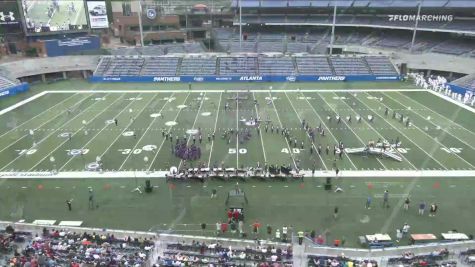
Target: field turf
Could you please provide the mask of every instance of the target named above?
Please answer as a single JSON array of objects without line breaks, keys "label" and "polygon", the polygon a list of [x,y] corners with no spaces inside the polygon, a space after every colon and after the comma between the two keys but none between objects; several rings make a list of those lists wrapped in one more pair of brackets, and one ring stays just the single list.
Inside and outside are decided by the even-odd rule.
[{"label": "field turf", "polygon": [[[0,173],[42,172],[55,169],[63,173],[84,171],[100,155],[106,170],[137,172],[165,170],[186,164],[171,154],[171,143],[162,137],[162,130],[170,131],[181,138],[185,135],[188,143],[192,142],[186,131],[200,128],[203,134],[202,157],[192,165],[236,167],[269,164],[298,164],[302,170],[314,169],[333,173],[334,155],[310,153],[309,148],[336,144],[340,140],[348,147],[362,147],[370,141],[399,139],[403,146],[396,152],[403,158],[402,162],[372,156],[346,155],[335,161],[342,173],[356,171],[355,178],[336,178],[334,182],[343,188],[344,194],[323,191],[323,178],[307,178],[303,181],[249,181],[241,184],[249,199],[246,215],[249,225],[255,219],[274,226],[292,225],[297,229],[314,230],[327,234],[329,239],[344,236],[348,245],[356,245],[356,236],[367,233],[387,232],[394,236],[395,229],[407,221],[413,226],[413,231],[438,233],[454,229],[468,233],[473,232],[473,213],[468,211],[474,202],[469,190],[474,182],[468,178],[446,178],[449,172],[458,171],[473,176],[475,162],[473,113],[427,92],[394,90],[348,92],[337,90],[357,86],[348,83],[308,84],[197,85],[189,92],[186,85],[88,84],[76,80],[32,87],[38,93],[46,89],[48,93],[0,116]],[[117,179],[60,179],[44,178],[2,179],[0,190],[0,218],[5,220],[34,219],[83,220],[85,226],[148,230],[176,229],[182,232],[197,233],[201,222],[212,224],[224,217],[224,196],[235,184],[221,181],[167,183],[163,178],[152,179],[156,191],[149,196],[129,192],[138,184],[143,186],[143,179],[130,177]],[[254,128],[239,121],[258,116],[278,128],[287,127],[300,144],[295,148],[278,133],[265,132],[263,125],[259,136]],[[416,207],[420,201],[437,202],[441,210],[436,218],[417,216]],[[240,129],[249,128],[252,138],[241,143],[234,136],[229,143],[220,136],[229,128]],[[303,119],[313,128],[321,123],[326,131],[325,137],[318,136],[313,145],[300,126]],[[99,209],[91,211],[87,209],[87,189],[90,185],[96,190]],[[365,88],[408,88],[408,84],[361,84]],[[391,208],[385,210],[380,206],[383,189],[390,189]],[[365,173],[374,170],[388,171],[394,178],[366,177]],[[393,110],[410,118],[412,124],[408,126],[391,116]],[[413,201],[411,211],[401,210],[402,202],[408,195]],[[0,101],[2,109],[26,96],[20,96]],[[374,209],[364,210],[364,202],[370,194],[374,199]],[[414,171],[414,178],[397,178],[399,171]],[[416,178],[419,171],[434,171],[435,177]],[[66,210],[65,200],[74,198],[72,213]],[[211,188],[218,188],[218,199],[209,199]],[[340,208],[340,218],[334,221],[332,213],[335,206]],[[216,132],[216,139],[209,143],[206,134]],[[83,156],[71,156],[70,151],[83,150]],[[105,123],[113,118],[118,118],[118,125]],[[335,119],[337,113],[344,119],[339,125]],[[355,122],[357,114],[363,118],[361,123]],[[345,118],[350,115],[354,118],[350,124]],[[367,115],[375,117],[373,122],[368,122]],[[389,116],[384,115],[385,107],[390,110]],[[126,132],[134,132],[136,136],[127,136]],[[229,103],[229,110],[224,110],[225,103]],[[79,92],[73,89],[92,90]],[[247,98],[236,101],[234,97]]]}]

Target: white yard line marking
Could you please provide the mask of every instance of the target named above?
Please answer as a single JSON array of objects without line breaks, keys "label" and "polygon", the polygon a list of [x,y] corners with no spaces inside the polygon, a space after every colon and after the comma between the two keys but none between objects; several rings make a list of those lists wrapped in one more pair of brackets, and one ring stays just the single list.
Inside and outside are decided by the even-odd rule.
[{"label": "white yard line marking", "polygon": [[[35,119],[39,116],[43,115],[43,114],[59,105],[73,97],[76,94],[72,94],[72,95],[68,97],[54,105],[49,108],[38,114],[17,126],[9,130],[1,135],[0,134],[0,138],[1,138],[7,134],[15,130],[16,130],[21,127],[25,124]],[[40,128],[39,126],[38,128]]]},{"label": "white yard line marking", "polygon": [[[162,143],[161,143],[159,148],[158,148],[156,153],[151,162],[149,168],[148,166],[147,172],[149,172],[160,152],[162,147],[166,140],[167,139],[163,139]],[[188,91],[187,95],[182,105],[185,105],[187,100],[191,93],[191,91]],[[174,119],[175,122],[179,116],[179,115],[183,109],[178,109],[178,111]],[[174,126],[169,126],[167,133],[171,133],[170,132],[173,127]]]},{"label": "white yard line marking", "polygon": [[[285,94],[295,114],[296,114],[299,121],[301,124],[303,121],[302,119],[295,108],[293,104],[289,98],[286,92],[283,94]],[[311,144],[314,148],[316,154],[317,154],[325,169],[327,169],[325,162],[321,156],[317,151],[317,149],[314,143],[310,140]],[[305,136],[309,137],[307,133],[305,133]]]},{"label": "white yard line marking", "polygon": [[[434,147],[433,146],[433,150],[431,154],[429,154],[415,143],[415,142],[410,139],[400,130],[396,127],[393,126],[395,129],[417,146],[428,155],[435,160],[435,161],[446,169],[448,169],[447,168],[434,158],[430,155],[438,148]],[[432,140],[433,140],[441,146],[447,148],[445,149],[449,149],[447,147],[438,141],[439,140],[434,139],[424,131],[416,126],[417,125],[412,125],[421,132],[426,135]],[[474,166],[461,157],[456,154],[452,154],[459,158],[466,163],[475,169],[475,166]],[[388,106],[383,103],[380,103],[384,106],[389,108]],[[386,122],[392,125],[389,120],[386,120]],[[364,102],[359,100],[362,103],[366,106],[367,106]],[[377,115],[382,118],[378,113],[374,113]]]},{"label": "white yard line marking", "polygon": [[[36,128],[32,129],[34,131],[38,130],[42,126],[52,121],[57,118],[65,112],[61,112],[49,119]],[[0,153],[18,142],[29,135],[28,133],[18,138],[7,146],[0,150]],[[87,96],[81,100],[73,105],[74,106],[78,105],[85,101],[90,96]],[[68,122],[64,123],[67,124]]]},{"label": "white yard line marking", "polygon": [[[131,120],[117,136],[106,149],[99,157],[102,159],[103,157],[115,143],[122,135],[123,133],[129,129],[130,125],[132,125],[135,121],[136,117],[137,119],[145,109],[158,95],[157,93],[155,96],[151,97],[151,98],[143,107],[137,114],[133,120]],[[135,100],[134,100],[130,102],[135,102]]]},{"label": "white yard line marking", "polygon": [[[96,101],[96,102],[89,106],[88,107],[77,114],[72,118],[61,126],[62,127],[69,124],[70,122],[79,116],[86,111],[91,107],[100,102],[101,101]],[[60,128],[57,129],[53,131],[45,137],[38,142],[37,145],[41,144],[41,143],[47,139],[52,135],[58,131],[62,129]],[[23,155],[20,155],[18,156],[0,169],[0,171],[3,170],[12,163],[21,157]]]},{"label": "white yard line marking", "polygon": [[[148,132],[155,121],[158,117],[154,117],[151,122],[143,133],[139,139],[136,143],[131,151],[134,151],[137,147],[141,140],[145,137],[147,132]],[[118,170],[120,171],[123,167],[132,154],[133,153],[129,153],[126,158],[120,166]],[[162,107],[158,113],[161,114],[166,105],[172,102],[166,101],[162,106]],[[169,96],[170,98],[174,96],[174,93],[173,93]],[[163,118],[163,117],[164,116],[160,117]]]},{"label": "white yard line marking", "polygon": [[[201,109],[203,105],[206,94],[205,92],[201,97],[200,105],[199,107],[196,115],[191,129],[193,130],[194,129],[200,113]],[[190,134],[187,140],[186,146],[187,144],[187,147],[190,141],[191,141],[192,135],[193,134]],[[181,166],[183,163],[183,159],[181,159],[179,164],[178,166],[178,170],[180,170]]]},{"label": "white yard line marking", "polygon": [[[362,144],[364,146],[368,145],[361,139],[359,135],[357,135],[354,131],[346,122],[345,118],[344,118],[341,120],[348,128],[357,138]],[[338,114],[330,104],[326,101],[324,97],[319,95],[320,98],[324,101],[326,105],[332,109],[335,114]],[[371,125],[363,119],[361,120],[366,124],[378,135],[382,137],[380,134],[380,133],[373,129]],[[381,166],[385,169],[387,169],[387,168],[378,157],[376,159]],[[347,106],[351,109],[351,108],[348,104]],[[335,93],[331,93],[333,94],[337,96]],[[343,101],[346,106],[346,104],[343,100],[342,103]],[[353,113],[356,113],[354,110]],[[414,169],[416,169],[415,166]]]},{"label": "white yard line marking", "polygon": [[[103,131],[113,124],[104,124],[106,125],[91,138],[90,137],[89,141],[82,146],[81,149],[83,149],[89,144]],[[117,117],[127,109],[133,102],[134,101],[130,101],[130,103],[123,108],[119,113],[114,116]],[[71,161],[76,157],[72,156],[71,156],[69,160],[59,168],[59,172],[60,171]],[[118,98],[114,101],[114,103],[123,97],[126,94],[124,94]]]},{"label": "white yard line marking", "polygon": [[[457,105],[458,106],[463,108],[473,113],[475,113],[475,109],[471,107],[453,99],[445,95],[426,89],[428,90],[423,90],[425,91],[435,95],[445,100]],[[422,104],[422,103],[420,104],[424,106],[426,106]]]},{"label": "white yard line marking", "polygon": [[[339,142],[327,126],[324,119],[322,119],[318,113],[314,108],[309,101],[302,92],[301,94],[304,98],[308,104],[312,109],[315,115],[317,115],[317,116],[322,123],[323,125],[328,131],[335,141],[337,143]],[[346,157],[347,157],[349,161],[355,169],[356,170],[358,169],[355,164],[354,164],[349,156],[345,153],[344,153]],[[290,102],[290,99],[289,100]]]},{"label": "white yard line marking", "polygon": [[[267,166],[267,160],[265,148],[263,139],[262,134],[263,133],[259,133],[260,138],[261,142],[262,152],[263,150],[264,161]],[[254,103],[255,110],[256,114],[256,118],[259,117],[260,117],[259,112],[257,108],[257,105]],[[253,94],[253,99],[256,100],[254,91],[252,94]],[[260,125],[259,126],[260,128]],[[260,132],[260,129],[259,130]]]},{"label": "white yard line marking", "polygon": [[[469,144],[464,141],[460,139],[454,134],[450,133],[442,127],[441,126],[441,130],[460,141],[462,143],[468,146],[473,150],[475,150],[475,148]],[[384,93],[383,93],[384,95],[403,106],[407,109],[408,107],[396,99]],[[412,109],[408,111],[410,111],[425,120],[425,118],[417,112],[413,112]],[[430,120],[428,122],[435,126],[438,126]],[[414,122],[410,122],[413,124],[414,126]],[[448,121],[452,121],[454,120],[450,120]]]},{"label": "white yard line marking", "polygon": [[[376,112],[373,114],[375,114],[383,120],[388,124],[391,125],[392,128],[397,131],[401,134],[408,140],[421,150],[423,152],[436,162],[443,168],[447,170],[449,169],[431,155],[436,151],[436,148],[433,148],[431,152],[429,153],[421,147],[414,141],[405,134],[390,122],[390,120],[387,120],[380,115],[378,115],[380,114]],[[368,105],[361,100],[357,99],[360,102],[364,105],[368,107],[370,107]],[[408,161],[410,164],[414,166],[413,164]],[[401,153],[400,155],[405,158]],[[387,106],[383,104],[386,108]]]},{"label": "white yard line marking", "polygon": [[[217,125],[219,115],[220,111],[221,102],[223,93],[221,91],[220,96],[217,112],[215,120],[214,128],[213,133],[214,137],[215,136]],[[209,168],[210,167],[210,163],[212,155],[214,144],[214,138],[211,143],[211,146],[209,156],[208,163],[207,167]]]},{"label": "white yard line marking", "polygon": [[[269,94],[270,100],[271,102],[273,107],[273,111],[274,111],[276,115],[280,125],[281,130],[282,129],[284,128],[279,115],[277,111],[276,107],[274,103],[273,97],[270,91],[269,90]],[[296,162],[294,156],[293,151],[290,146],[288,142],[287,138],[284,138],[287,145],[287,147],[295,168],[297,168]]]},{"label": "white yard line marking", "polygon": [[21,101],[0,111],[0,115],[2,115],[17,108],[30,102],[48,93],[45,91],[42,92],[37,94],[31,97]]},{"label": "white yard line marking", "polygon": [[[52,150],[44,157],[40,160],[32,167],[27,171],[31,171],[35,169],[41,162],[45,160],[65,143],[71,141],[68,139],[66,139],[57,146]],[[119,98],[115,100],[104,108],[102,112],[97,113],[92,119],[89,119],[89,123],[90,122],[94,120],[98,117],[116,102],[120,97]],[[81,127],[70,136],[73,137],[79,132],[83,130],[84,127],[85,129],[85,125],[84,125]],[[92,106],[96,104],[96,103],[100,103],[102,101],[96,101],[95,103],[90,106]],[[89,109],[87,107],[85,110],[80,113],[80,114]],[[70,120],[71,121],[74,119]]]},{"label": "white yard line marking", "polygon": [[236,169],[239,169],[239,131],[239,92],[236,92],[236,128],[237,126],[236,133]]},{"label": "white yard line marking", "polygon": [[[422,103],[412,99],[406,95],[399,92],[399,94],[410,100],[416,104],[425,107],[428,111],[437,116],[441,118],[442,118],[443,121],[448,122],[451,124],[449,125],[454,125],[460,129],[464,130],[470,134],[475,136],[475,133],[459,124],[454,121],[454,118],[449,118],[437,112],[426,106]],[[475,113],[475,109],[472,108],[448,97],[429,90],[429,92],[438,96],[442,98],[443,99],[455,104],[460,107],[462,107],[467,110]]]}]

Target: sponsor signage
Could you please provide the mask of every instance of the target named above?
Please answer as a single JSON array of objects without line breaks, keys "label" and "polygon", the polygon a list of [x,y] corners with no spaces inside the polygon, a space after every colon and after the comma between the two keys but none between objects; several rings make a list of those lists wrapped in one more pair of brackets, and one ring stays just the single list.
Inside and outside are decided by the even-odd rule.
[{"label": "sponsor signage", "polygon": [[256,75],[258,76],[123,76],[111,77],[93,76],[91,79],[92,82],[108,81],[113,82],[183,82],[187,83],[192,82],[319,82],[317,81],[326,82],[358,81],[395,81],[399,80],[399,76],[385,76],[363,75],[333,76],[319,76],[307,75],[285,76],[272,76],[268,75],[262,76]]},{"label": "sponsor signage", "polygon": [[154,77],[153,80],[155,82],[179,82],[181,81],[181,77]]},{"label": "sponsor signage", "polygon": [[87,4],[89,19],[91,29],[107,28],[109,27],[109,23],[108,21],[106,5],[105,1],[88,1]]},{"label": "sponsor signage", "polygon": [[241,76],[239,80],[242,81],[261,81],[263,80],[263,76]]},{"label": "sponsor signage", "polygon": [[21,31],[21,19],[19,11],[17,2],[12,0],[5,0],[0,2],[0,33],[4,32],[11,33],[16,33]]},{"label": "sponsor signage", "polygon": [[318,81],[343,81],[347,78],[344,76],[319,76],[318,79]]},{"label": "sponsor signage", "polygon": [[0,98],[2,96],[9,95],[10,94],[9,90],[3,90],[5,91],[0,91]]}]

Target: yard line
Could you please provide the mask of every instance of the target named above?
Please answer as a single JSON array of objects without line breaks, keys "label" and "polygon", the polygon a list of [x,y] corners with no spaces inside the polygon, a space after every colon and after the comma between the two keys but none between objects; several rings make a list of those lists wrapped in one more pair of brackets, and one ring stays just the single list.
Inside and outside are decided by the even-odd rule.
[{"label": "yard line", "polygon": [[[65,123],[61,125],[61,127],[68,124],[77,117],[79,116],[86,111],[91,107],[95,105],[101,101],[96,101],[95,103],[89,106],[88,107],[77,114],[75,116]],[[39,141],[36,145],[42,144],[41,143],[59,130],[62,128],[58,128]],[[11,161],[1,169],[0,170],[0,171],[3,170],[12,163],[22,156],[21,154]]]},{"label": "yard line", "polygon": [[[125,131],[127,131],[131,124],[132,125],[135,121],[135,119],[131,119],[130,121],[124,128],[111,143],[106,149],[99,157],[102,159],[103,157],[108,151],[122,135]],[[158,94],[157,94],[150,98],[150,99],[139,112],[138,112],[136,117],[140,116],[140,115],[151,102],[156,98]],[[134,100],[130,102],[135,102],[135,100]]]},{"label": "yard line", "polygon": [[[199,116],[201,108],[202,108],[203,104],[206,94],[205,92],[201,97],[201,101],[196,115],[191,129],[193,130],[195,127],[196,122]],[[187,140],[186,146],[187,145],[188,147],[188,144],[190,141],[192,137],[192,134],[190,134]],[[179,171],[183,162],[183,159],[181,159],[178,168]]]},{"label": "yard line", "polygon": [[[290,100],[286,92],[284,92],[287,98],[290,103],[293,110],[300,122],[301,124],[302,122],[302,120],[300,116],[296,110],[293,104]],[[316,153],[320,159],[320,160],[323,164],[323,166],[327,169],[325,162],[321,156],[317,151],[317,149],[314,143],[312,141],[311,144],[313,146]],[[308,136],[308,134],[306,133],[304,134]],[[309,138],[310,140],[310,137]]]},{"label": "yard line", "polygon": [[[454,120],[447,117],[435,111],[421,103],[413,99],[406,95],[399,92],[397,92],[401,95],[410,100],[418,105],[425,107],[427,110],[431,112],[437,116],[441,117],[444,121],[447,121],[451,123],[449,124],[455,125],[460,128],[475,136],[475,133],[468,129],[467,129],[462,125],[455,122],[454,121]],[[437,96],[439,96],[440,95],[430,90],[429,92],[430,92],[436,95]],[[446,100],[447,101],[446,99],[442,97],[442,99]],[[464,104],[461,105],[465,106]],[[459,102],[454,102],[457,103]]]},{"label": "yard line", "polygon": [[[58,117],[64,113],[62,111],[55,116],[50,119],[49,119],[37,127],[31,130],[35,131],[41,128],[41,126],[42,126],[50,122]],[[26,134],[22,136],[21,137],[16,139],[15,141],[11,143],[7,146],[1,150],[0,149],[0,153],[4,151],[6,149],[10,147],[18,142],[29,135],[30,134]],[[89,96],[87,96],[80,101],[73,105],[71,106],[75,106],[81,103],[85,100],[88,99]],[[65,124],[67,123],[66,121]]]},{"label": "yard line", "polygon": [[[460,139],[454,134],[448,132],[448,131],[441,127],[441,131],[442,130],[451,136],[452,136],[464,144],[468,146],[472,149],[475,150],[475,148],[471,145]],[[407,109],[408,107],[406,106],[402,103],[396,99],[384,93],[382,93],[386,96],[396,102],[403,106]],[[424,119],[425,119],[424,117],[417,112],[413,112],[411,109],[411,113],[413,113]],[[429,123],[433,124],[434,126],[438,126],[430,120],[429,119]],[[411,123],[414,125],[414,124],[412,121]]]},{"label": "yard line", "polygon": [[[301,94],[313,111],[318,117],[320,121],[321,121],[323,125],[328,131],[335,141],[337,144],[338,142],[338,141],[335,136],[334,136],[332,132],[327,126],[325,122],[325,120],[323,120],[315,109],[310,103],[306,97],[302,92]],[[349,156],[345,153],[345,155],[348,159],[349,161],[355,169],[356,170],[358,169],[355,164],[354,164]],[[289,100],[290,102],[290,99]]]},{"label": "yard line", "polygon": [[236,169],[239,169],[239,92],[237,92],[236,95],[236,127],[237,125],[236,134]]},{"label": "yard line", "polygon": [[[269,90],[269,94],[270,100],[272,104],[278,120],[281,128],[282,129],[284,128],[279,115],[275,106],[273,98],[271,93]],[[288,138],[284,138],[288,148],[289,152],[290,155],[293,162],[295,168],[297,169],[297,166],[295,160],[293,151],[290,146],[287,139]]]},{"label": "yard line", "polygon": [[72,95],[68,97],[54,105],[40,113],[31,118],[19,125],[9,130],[1,135],[0,134],[0,138],[1,138],[7,134],[19,128],[25,124],[36,118],[41,115],[55,107],[61,104],[66,101],[72,97],[76,95],[77,94],[72,94]]},{"label": "yard line", "polygon": [[[343,118],[341,121],[345,124],[350,131],[354,134],[361,143],[365,146],[367,145],[354,131],[346,122],[347,121]],[[325,97],[319,96],[334,113],[335,111],[335,114],[338,114],[324,98]],[[384,169],[387,169],[380,159],[376,158],[377,162],[381,164]],[[365,121],[366,124],[372,128],[378,135],[382,137],[371,125],[369,125],[369,123]],[[350,106],[347,105],[351,110],[352,110]],[[342,102],[346,105],[346,104],[343,100]],[[413,169],[418,169],[414,167],[416,166],[412,166],[415,168]],[[352,111],[355,113],[356,113],[354,110]],[[413,165],[409,162],[408,160],[409,164]],[[337,94],[333,93],[331,94],[335,94],[335,95]]]},{"label": "yard line", "polygon": [[[426,135],[432,140],[433,140],[441,146],[447,149],[449,148],[447,147],[439,141],[431,137],[431,136],[421,129],[414,124],[413,124],[415,128],[419,130],[421,132]],[[475,169],[475,166],[470,163],[460,156],[455,153],[452,154],[459,158],[464,162],[471,166],[471,167]],[[381,102],[382,105],[389,108],[388,106]],[[367,106],[366,104],[361,101],[365,106]],[[398,131],[402,133],[402,132],[398,130]],[[368,93],[365,94],[369,95]],[[377,114],[376,112],[375,114]],[[378,116],[380,116],[379,114]]]},{"label": "yard line", "polygon": [[[97,137],[98,135],[112,124],[104,124],[106,125],[91,138],[90,137],[89,141],[82,146],[81,149],[83,149]],[[128,108],[134,101],[130,101],[119,113],[115,115],[116,118]],[[71,156],[69,160],[59,168],[59,171],[61,171],[70,161],[74,159],[74,156]],[[126,94],[122,94],[116,101],[124,96]]]},{"label": "yard line", "polygon": [[[145,136],[147,132],[148,132],[155,121],[158,117],[159,116],[155,117],[154,117],[149,125],[143,133],[139,139],[136,143],[131,151],[134,151],[137,147],[140,142]],[[118,170],[119,172],[125,164],[126,162],[132,154],[133,153],[129,153],[126,158],[120,166]],[[166,101],[165,103],[159,111],[158,113],[161,114],[166,105],[172,102]],[[175,93],[173,93],[168,97],[172,98],[173,97]],[[163,116],[162,117],[163,119]]]},{"label": "yard line", "polygon": [[[36,167],[42,162],[48,158],[51,154],[57,150],[64,144],[67,142],[69,142],[69,139],[66,139],[66,140],[59,144],[56,148],[52,150],[44,157],[40,160],[32,167],[27,171],[31,171]],[[100,112],[96,114],[93,118],[88,121],[91,122],[97,118],[97,117],[103,113],[110,107],[120,99],[122,97],[118,97],[118,98],[108,105]],[[71,135],[71,137],[75,136],[78,132],[82,131],[86,126],[84,125],[81,127]],[[101,101],[96,101],[93,105],[100,102]]]},{"label": "yard line", "polygon": [[[261,141],[261,143],[264,159],[266,166],[267,164],[266,151],[265,150],[262,134],[259,134]],[[254,105],[256,113],[256,118],[260,117],[259,114],[257,107],[257,106],[255,103]],[[252,91],[253,97],[253,99],[256,100],[255,95],[254,91],[253,93]],[[260,127],[260,126],[261,125],[257,126]]]},{"label": "yard line", "polygon": [[[147,171],[151,171],[150,170],[158,155],[166,140],[167,139],[163,139],[162,143],[161,143],[159,148],[158,148],[156,153],[150,164],[150,165],[147,170]],[[188,91],[188,93],[183,103],[181,104],[183,105],[185,104],[187,100],[191,93],[191,91]],[[176,116],[175,117],[173,121],[176,121],[179,115],[183,109],[179,109]],[[171,133],[170,132],[173,127],[174,126],[169,126],[167,133]]]},{"label": "yard line", "polygon": [[[218,119],[220,111],[220,107],[223,93],[221,91],[220,95],[220,99],[218,105],[217,113],[214,126],[213,134],[214,136],[216,131]],[[210,163],[212,155],[213,148],[214,144],[214,140],[213,138],[211,145],[210,152],[209,156],[208,163],[207,167],[209,168],[210,167]]]},{"label": "yard line", "polygon": [[[375,114],[382,119],[387,123],[394,129],[400,133],[407,139],[412,143],[415,145],[422,151],[436,162],[442,167],[447,170],[449,169],[441,163],[430,154],[432,153],[429,153],[422,148],[415,142],[401,131],[390,122],[390,120],[385,120],[380,114],[376,112],[373,114]],[[367,104],[362,101],[358,99],[359,103],[360,102],[367,107],[369,107]],[[400,155],[405,158],[401,153]],[[414,166],[411,162],[410,164]],[[435,150],[432,151],[432,152],[433,153]],[[385,106],[387,105],[382,104]]]}]

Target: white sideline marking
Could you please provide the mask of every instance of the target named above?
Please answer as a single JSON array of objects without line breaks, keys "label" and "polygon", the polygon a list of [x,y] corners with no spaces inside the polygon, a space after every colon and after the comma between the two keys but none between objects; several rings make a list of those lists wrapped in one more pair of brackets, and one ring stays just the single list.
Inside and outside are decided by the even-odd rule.
[{"label": "white sideline marking", "polygon": [[[52,154],[62,146],[66,143],[71,141],[67,139],[62,142],[55,148],[51,151],[44,157],[40,160],[32,167],[28,170],[31,171],[35,169],[33,168],[35,168],[48,158]],[[119,98],[115,100],[110,104],[103,109],[104,110],[100,112],[88,120],[90,122],[94,121],[100,115],[113,105],[120,97]],[[100,102],[101,101],[96,101],[95,103],[89,106],[81,112],[68,122],[68,123],[72,121],[88,110],[88,108],[93,106]],[[83,126],[73,133],[72,132],[71,138],[81,131],[85,128],[85,124]],[[55,131],[40,141],[38,144],[42,143],[45,140],[50,136],[57,131]]]},{"label": "white sideline marking", "polygon": [[[0,115],[2,115],[21,106],[30,102],[42,96],[47,94],[47,91],[44,91],[31,97],[21,101],[0,111]],[[68,92],[71,93],[75,93],[72,91]]]},{"label": "white sideline marking", "polygon": [[[458,140],[465,145],[469,146],[472,150],[475,150],[475,148],[471,145],[457,137],[455,134],[450,133],[445,129],[441,127],[441,130],[457,139]],[[383,93],[384,95],[403,106],[407,108],[406,105],[402,104],[401,102],[394,98],[389,95]],[[424,119],[425,119],[424,117],[417,112],[411,112]],[[436,126],[432,121],[428,121],[433,125]],[[414,125],[415,127],[415,128],[419,129],[418,127]],[[431,110],[432,113],[435,113],[435,112]],[[402,95],[406,97],[408,96]],[[440,114],[437,113],[439,116]]]},{"label": "white sideline marking", "polygon": [[428,89],[424,89],[424,91],[428,92],[441,98],[452,103],[473,113],[475,113],[475,109],[469,106],[459,102],[447,96],[433,91]]},{"label": "white sideline marking", "polygon": [[[401,130],[395,127],[394,128],[404,136],[418,147],[425,153],[443,167],[447,169],[447,167],[443,165],[430,154],[428,153],[417,144],[406,136]],[[436,139],[435,139],[414,124],[413,125],[414,127],[420,131],[420,132],[429,137],[430,140],[433,140],[441,146],[447,149],[449,148],[446,146]],[[475,168],[475,166],[466,161],[465,159],[455,153],[451,153],[454,155],[459,158],[470,166],[470,167]],[[389,108],[387,105],[381,102],[382,105]],[[384,120],[388,123],[392,125],[393,124],[388,121],[390,120]],[[382,116],[377,113],[374,113],[378,116],[382,118]],[[362,102],[365,106],[369,106],[363,102],[363,101],[359,101]],[[432,153],[433,153],[436,151],[434,150]]]},{"label": "white sideline marking", "polygon": [[76,94],[72,94],[72,95],[68,97],[47,109],[31,118],[17,126],[4,133],[1,136],[0,134],[0,138],[4,136],[12,131],[16,130],[25,124],[36,118],[41,115],[55,107],[61,104],[69,99],[75,95]]},{"label": "white sideline marking", "polygon": [[[36,131],[42,126],[49,123],[55,119],[59,117],[63,114],[63,112],[59,112],[58,114],[51,118],[47,120],[37,127],[38,128],[30,129],[34,132]],[[12,146],[24,138],[30,135],[27,132],[26,134],[18,138],[13,142],[12,142],[7,146],[0,150],[0,153]],[[88,99],[88,96],[87,96],[69,107],[73,107],[78,105],[82,103],[87,99]],[[47,129],[55,132],[60,129],[59,128],[57,129]],[[66,129],[64,129],[62,130],[68,131],[70,131]],[[64,125],[68,124],[67,123],[67,121],[65,124],[61,124]],[[0,136],[0,137],[0,138],[4,136]],[[73,95],[70,96],[74,96],[74,93]]]},{"label": "white sideline marking", "polygon": [[[61,172],[55,173],[49,171],[45,172],[0,172],[0,177],[5,178],[31,179],[32,178],[54,178],[52,179],[61,178],[133,178],[134,176],[141,178],[165,178],[165,175],[169,173],[167,169],[166,171],[155,171],[151,172],[147,171],[106,171],[102,172],[80,171]],[[385,170],[357,171],[348,170],[339,173],[339,177],[345,177],[357,179],[365,179],[369,177],[375,178],[384,177],[407,177],[411,178],[420,177],[427,177],[431,178],[436,177],[457,177],[462,178],[471,177],[475,177],[475,170],[451,170],[447,171],[443,170]],[[311,170],[302,170],[299,172],[305,176],[303,177],[327,177],[333,174],[333,172],[324,170],[316,170],[313,176]]]},{"label": "white sideline marking", "polygon": [[[152,89],[148,90],[73,90],[64,90],[44,91],[50,93],[177,93],[181,92],[184,93],[188,91],[182,89],[170,90],[155,90]],[[383,91],[387,92],[414,91],[419,91],[423,92],[428,91],[425,89],[416,88],[412,89],[300,89],[300,92],[358,92],[379,92]],[[219,89],[210,89],[206,90],[199,90],[205,92],[217,92],[217,93],[226,91],[231,92],[254,92],[258,93],[261,92],[265,93],[272,92],[282,92],[297,91],[297,89],[275,89],[271,90],[259,89],[250,90],[244,89],[229,90]]]}]

